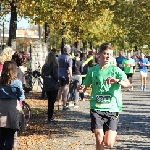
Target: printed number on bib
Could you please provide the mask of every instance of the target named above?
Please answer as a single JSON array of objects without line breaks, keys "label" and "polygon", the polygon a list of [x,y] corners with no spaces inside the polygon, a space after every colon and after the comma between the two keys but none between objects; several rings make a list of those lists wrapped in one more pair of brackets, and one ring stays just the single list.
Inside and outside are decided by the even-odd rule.
[{"label": "printed number on bib", "polygon": [[98,103],[110,103],[111,99],[111,95],[96,95],[97,104]]}]

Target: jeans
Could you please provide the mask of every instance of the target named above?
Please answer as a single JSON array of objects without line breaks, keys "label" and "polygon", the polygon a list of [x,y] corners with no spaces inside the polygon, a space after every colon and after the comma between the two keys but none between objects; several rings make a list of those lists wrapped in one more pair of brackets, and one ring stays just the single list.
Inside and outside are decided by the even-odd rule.
[{"label": "jeans", "polygon": [[[83,92],[79,94],[82,100],[84,99],[84,93]],[[85,78],[86,77],[82,77],[82,84],[83,82]]]},{"label": "jeans", "polygon": [[15,129],[7,128],[2,128],[1,126],[0,131],[0,150],[12,150],[14,142],[14,135],[16,131]]},{"label": "jeans", "polygon": [[58,90],[55,90],[51,91],[46,91],[46,92],[48,99],[48,120],[50,120],[53,116],[54,108],[54,104],[56,100],[58,92]]},{"label": "jeans", "polygon": [[[82,81],[82,79],[81,75],[73,75],[72,78],[73,81],[77,81],[78,82],[74,82],[72,86],[73,87],[69,87],[72,88],[69,93],[69,97],[72,95],[73,95],[74,99],[74,103],[76,103],[77,104],[79,100],[79,92],[77,90],[78,85],[81,85]],[[71,98],[69,98],[69,99],[70,99]]]}]

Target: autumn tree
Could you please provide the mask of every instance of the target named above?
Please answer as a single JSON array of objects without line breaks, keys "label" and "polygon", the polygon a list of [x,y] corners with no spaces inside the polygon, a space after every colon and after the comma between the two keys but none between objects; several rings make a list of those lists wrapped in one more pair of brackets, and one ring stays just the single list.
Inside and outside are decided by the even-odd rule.
[{"label": "autumn tree", "polygon": [[[54,38],[61,43],[61,39],[64,38],[69,42],[76,41],[82,41],[83,39],[96,45],[104,41],[109,41],[113,43],[119,49],[124,49],[131,48],[135,45],[141,46],[141,45],[149,43],[149,35],[150,37],[149,30],[150,26],[149,19],[150,9],[149,0],[114,0],[110,1],[108,0],[104,1],[94,0],[58,0],[60,1],[52,0],[24,0],[20,1],[18,0],[15,4],[17,11],[18,15],[25,18],[29,18],[31,23],[35,23],[42,26],[46,23],[49,28],[49,32],[51,35],[49,39],[55,41]],[[65,23],[66,29],[65,35],[61,33],[64,26]],[[7,1],[3,1],[3,5],[5,5]]]}]

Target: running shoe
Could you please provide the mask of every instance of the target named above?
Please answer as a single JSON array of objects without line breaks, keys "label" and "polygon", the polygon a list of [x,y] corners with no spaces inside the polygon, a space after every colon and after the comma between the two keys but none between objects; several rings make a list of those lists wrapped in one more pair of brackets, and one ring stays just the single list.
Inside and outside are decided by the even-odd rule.
[{"label": "running shoe", "polygon": [[145,88],[144,86],[143,91],[146,92],[146,87]]},{"label": "running shoe", "polygon": [[57,121],[53,118],[52,118],[48,120],[47,123],[48,124],[52,123],[56,123]]},{"label": "running shoe", "polygon": [[63,110],[70,111],[71,109],[69,107],[65,106],[63,106]]},{"label": "running shoe", "polygon": [[74,103],[74,108],[78,108],[80,107],[76,104],[78,103]]}]

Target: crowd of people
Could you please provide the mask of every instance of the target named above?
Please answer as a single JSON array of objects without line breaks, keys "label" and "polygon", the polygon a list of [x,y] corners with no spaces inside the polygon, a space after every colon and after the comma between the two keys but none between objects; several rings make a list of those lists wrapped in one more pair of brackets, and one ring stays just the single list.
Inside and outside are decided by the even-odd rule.
[{"label": "crowd of people", "polygon": [[[67,44],[64,46],[63,53],[56,57],[56,49],[51,49],[41,70],[41,76],[43,79],[43,87],[42,96],[45,92],[48,100],[48,111],[47,124],[56,122],[56,121],[53,115],[54,111],[54,104],[58,98],[58,110],[67,111],[71,110],[70,107],[70,102],[73,101],[74,108],[78,108],[79,99],[84,101],[84,94],[88,86],[91,87],[90,111],[91,123],[91,131],[95,134],[96,140],[96,150],[104,150],[104,144],[109,147],[113,147],[117,137],[117,126],[119,118],[119,114],[122,110],[122,97],[121,88],[124,87],[128,88],[128,91],[132,91],[133,87],[132,78],[138,66],[139,68],[141,79],[141,90],[146,92],[146,80],[148,71],[148,67],[150,64],[142,51],[140,56],[131,56],[131,52],[127,52],[127,56],[123,56],[123,54],[120,50],[118,58],[113,57],[113,46],[109,43],[106,42],[101,45],[99,51],[95,56],[95,63],[92,67],[87,60],[87,55],[82,53],[79,51],[75,51],[73,56],[71,53],[71,47]],[[26,59],[23,52],[18,52],[13,53],[12,49],[6,53],[7,49],[1,53],[0,60],[0,71],[1,75],[0,82],[0,107],[0,118],[0,146],[4,149],[12,149],[15,143],[14,140],[17,136],[16,134],[20,127],[20,114],[23,114],[21,107],[21,103],[25,98],[23,88],[26,83],[24,75],[25,69],[23,65],[26,61]],[[10,109],[5,109],[8,105]]]},{"label": "crowd of people", "polygon": [[[146,82],[148,71],[148,66],[150,66],[150,63],[148,59],[142,51],[140,54],[140,56],[136,56],[136,55],[133,56],[132,57],[130,52],[127,52],[127,56],[125,57],[122,52],[120,52],[118,57],[116,57],[117,66],[123,71],[124,71],[127,76],[127,77],[131,84],[132,84],[132,82],[133,74],[134,74],[136,69],[138,68],[140,73],[140,77],[141,87],[140,85],[139,89],[140,87],[143,92],[146,92]],[[128,91],[132,91],[133,89],[133,85],[132,87],[128,89]]]},{"label": "crowd of people", "polygon": [[[23,87],[24,81],[24,76],[22,71],[20,67],[21,67],[25,60],[23,59],[26,57],[22,57],[23,55],[18,52],[14,52],[12,48],[8,47],[0,54],[0,148],[4,150],[10,150],[14,147],[16,147],[18,140],[18,132],[25,129],[25,118],[24,114],[22,110],[21,103],[25,98]],[[21,128],[24,126],[24,129]]]}]

